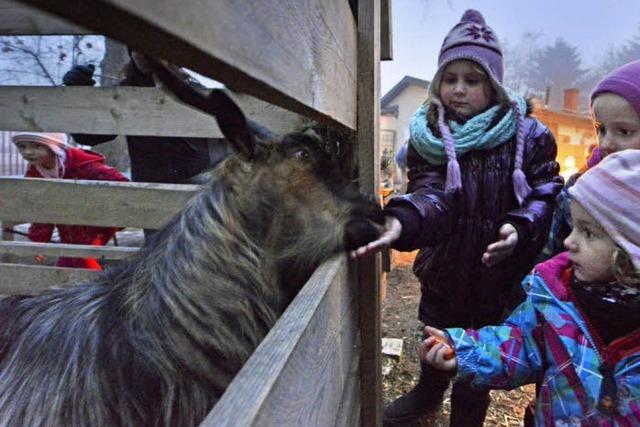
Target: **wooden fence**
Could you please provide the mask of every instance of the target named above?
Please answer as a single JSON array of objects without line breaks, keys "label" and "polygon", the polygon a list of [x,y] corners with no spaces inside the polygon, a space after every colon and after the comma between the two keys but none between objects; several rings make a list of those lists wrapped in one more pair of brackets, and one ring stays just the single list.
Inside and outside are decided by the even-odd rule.
[{"label": "wooden fence", "polygon": [[[18,2],[0,0],[0,34],[103,34],[149,54],[163,58],[217,80],[232,88],[282,108],[285,113],[277,115],[272,108],[252,110],[250,105],[241,105],[250,118],[276,128],[286,125],[286,110],[320,121],[357,136],[356,157],[362,190],[377,192],[378,173],[379,57],[390,57],[390,5],[388,0],[255,0],[248,2],[229,0],[22,0]],[[380,263],[378,257],[355,264],[340,256],[322,264],[252,356],[202,425],[208,426],[329,425],[381,425],[381,403],[379,288]],[[155,88],[29,87],[0,87],[0,130],[72,132],[102,134],[220,137],[212,119],[173,101]],[[196,188],[189,186],[83,181],[61,181],[0,178],[0,220],[13,223],[37,221],[94,225],[156,227],[181,208]],[[87,272],[55,268],[1,264],[0,269],[0,293],[38,292],[42,285],[71,281]],[[1,242],[0,253],[29,255],[34,253],[94,255],[119,258],[131,250]]]}]

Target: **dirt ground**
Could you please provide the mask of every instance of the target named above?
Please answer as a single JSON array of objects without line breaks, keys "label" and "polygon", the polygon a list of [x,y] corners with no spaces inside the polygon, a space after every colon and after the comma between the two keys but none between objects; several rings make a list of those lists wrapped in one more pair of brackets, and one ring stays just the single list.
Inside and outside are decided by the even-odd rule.
[{"label": "dirt ground", "polygon": [[[412,389],[418,380],[420,369],[417,353],[417,347],[421,338],[422,328],[417,316],[420,291],[419,283],[411,270],[414,254],[394,252],[394,268],[387,275],[387,290],[386,299],[382,304],[382,337],[403,339],[402,355],[399,360],[383,354],[383,396],[385,405]],[[534,385],[529,385],[510,391],[491,391],[492,402],[484,426],[493,426],[510,427],[521,426],[525,407],[534,395]],[[443,427],[448,425],[448,415],[451,408],[447,391],[442,413],[428,419],[421,420],[423,426]]]}]

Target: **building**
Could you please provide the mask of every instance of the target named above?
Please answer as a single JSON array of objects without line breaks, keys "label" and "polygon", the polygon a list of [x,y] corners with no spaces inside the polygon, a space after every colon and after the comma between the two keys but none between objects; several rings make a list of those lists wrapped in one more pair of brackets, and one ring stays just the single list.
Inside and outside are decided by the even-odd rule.
[{"label": "building", "polygon": [[386,150],[391,153],[395,153],[399,148],[409,137],[409,123],[411,118],[418,108],[427,98],[429,81],[409,76],[405,76],[391,89],[381,98],[380,137],[380,145],[381,155]]},{"label": "building", "polygon": [[561,167],[560,173],[565,179],[585,166],[591,150],[598,143],[590,115],[585,112],[579,112],[578,107],[579,93],[578,89],[565,89],[563,107],[560,111],[550,109],[541,102],[535,102],[534,115],[550,129],[556,139],[558,149],[557,160]]}]

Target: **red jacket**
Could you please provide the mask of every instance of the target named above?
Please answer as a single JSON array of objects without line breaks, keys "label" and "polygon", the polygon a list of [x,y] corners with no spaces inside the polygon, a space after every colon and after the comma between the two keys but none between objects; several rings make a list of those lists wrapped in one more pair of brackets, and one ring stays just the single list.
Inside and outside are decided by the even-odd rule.
[{"label": "red jacket", "polygon": [[[28,233],[30,240],[37,242],[50,242],[54,228],[57,227],[61,243],[95,245],[105,245],[115,234],[118,228],[97,227],[73,225],[33,223],[30,227]],[[66,155],[63,179],[77,179],[119,181],[129,181],[116,169],[106,165],[104,157],[97,153],[75,148],[65,148]],[[60,257],[56,264],[61,267],[86,268],[100,270],[101,266],[95,258],[74,258]],[[42,176],[33,165],[30,165],[26,173],[26,177],[42,178]]]}]

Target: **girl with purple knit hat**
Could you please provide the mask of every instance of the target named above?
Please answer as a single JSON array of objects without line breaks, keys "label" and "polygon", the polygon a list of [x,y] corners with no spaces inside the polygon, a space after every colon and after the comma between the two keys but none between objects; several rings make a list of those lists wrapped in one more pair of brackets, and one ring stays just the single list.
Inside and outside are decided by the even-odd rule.
[{"label": "girl with purple knit hat", "polygon": [[[591,96],[591,106],[594,125],[599,141],[599,146],[589,158],[588,167],[596,165],[603,157],[623,149],[640,149],[640,59],[617,68],[602,79],[596,86]],[[563,251],[563,242],[570,232],[572,225],[571,216],[569,207],[570,203],[569,190],[575,183],[582,173],[577,173],[569,178],[561,193],[557,196],[556,207],[548,240],[540,256],[539,261],[543,261]]]},{"label": "girl with purple knit hat", "polygon": [[[360,257],[388,246],[405,252],[420,248],[413,267],[423,289],[418,318],[426,324],[441,328],[454,326],[477,327],[498,323],[513,286],[528,273],[547,236],[555,198],[562,187],[554,137],[546,127],[528,115],[529,107],[524,99],[503,87],[503,57],[497,37],[478,11],[468,10],[445,38],[438,59],[438,70],[430,85],[429,98],[416,112],[410,124],[411,137],[407,157],[409,180],[407,194],[393,198],[386,207],[387,229],[380,239],[354,251],[351,257]],[[413,425],[423,414],[438,410],[450,380],[449,375],[422,363],[422,374],[414,389],[391,404],[384,412],[384,425]],[[455,383],[452,393],[451,426],[482,426],[489,402],[488,391],[476,391],[461,383]]]},{"label": "girl with purple knit hat", "polygon": [[445,331],[427,327],[425,332],[430,336],[420,346],[421,359],[438,369],[456,374],[455,380],[480,388],[509,389],[534,381],[540,384],[535,411],[535,426],[640,426],[640,226],[640,150],[628,149],[611,154],[583,175],[569,191],[574,227],[564,242],[567,251],[537,266],[523,282],[528,297],[502,325],[471,329],[450,328]]}]

